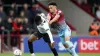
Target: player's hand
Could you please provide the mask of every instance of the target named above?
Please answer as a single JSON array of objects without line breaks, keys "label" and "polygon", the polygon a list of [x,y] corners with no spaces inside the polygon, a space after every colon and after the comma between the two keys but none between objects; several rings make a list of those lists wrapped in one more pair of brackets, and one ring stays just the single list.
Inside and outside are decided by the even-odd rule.
[{"label": "player's hand", "polygon": [[54,42],[50,44],[52,45],[50,46],[53,46],[54,48],[55,42]]},{"label": "player's hand", "polygon": [[50,21],[49,24],[52,24],[52,21]]}]

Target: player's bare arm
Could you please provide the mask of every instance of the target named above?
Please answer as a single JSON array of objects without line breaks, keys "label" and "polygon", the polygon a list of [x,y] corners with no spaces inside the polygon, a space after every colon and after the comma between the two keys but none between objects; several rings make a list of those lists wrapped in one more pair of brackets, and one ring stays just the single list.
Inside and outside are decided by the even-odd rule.
[{"label": "player's bare arm", "polygon": [[47,15],[48,23],[50,21],[51,17],[49,14]]}]

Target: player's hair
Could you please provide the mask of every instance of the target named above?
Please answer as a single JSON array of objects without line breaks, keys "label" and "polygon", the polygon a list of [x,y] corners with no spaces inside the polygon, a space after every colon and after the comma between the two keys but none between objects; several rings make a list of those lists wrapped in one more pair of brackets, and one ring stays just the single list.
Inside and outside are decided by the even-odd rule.
[{"label": "player's hair", "polygon": [[40,16],[37,15],[34,20],[36,25],[39,25],[42,20]]},{"label": "player's hair", "polygon": [[48,3],[48,7],[50,5],[57,6],[57,4],[56,3],[52,1],[53,2]]}]

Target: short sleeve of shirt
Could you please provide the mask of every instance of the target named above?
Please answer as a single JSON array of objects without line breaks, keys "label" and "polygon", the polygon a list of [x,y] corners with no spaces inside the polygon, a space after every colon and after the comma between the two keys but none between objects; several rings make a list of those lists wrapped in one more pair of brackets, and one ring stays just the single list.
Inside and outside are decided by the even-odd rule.
[{"label": "short sleeve of shirt", "polygon": [[63,14],[62,13],[62,11],[60,10],[56,13],[59,15]]},{"label": "short sleeve of shirt", "polygon": [[51,14],[49,13],[46,15],[51,16]]}]

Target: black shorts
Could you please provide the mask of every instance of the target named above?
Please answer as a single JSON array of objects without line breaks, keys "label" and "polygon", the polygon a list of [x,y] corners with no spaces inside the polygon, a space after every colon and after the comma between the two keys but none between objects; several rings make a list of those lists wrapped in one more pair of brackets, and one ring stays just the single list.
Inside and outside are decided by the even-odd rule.
[{"label": "black shorts", "polygon": [[38,38],[38,40],[41,38],[43,38],[46,43],[51,43],[50,39],[48,34],[46,33],[43,34],[38,31],[33,34]]}]

